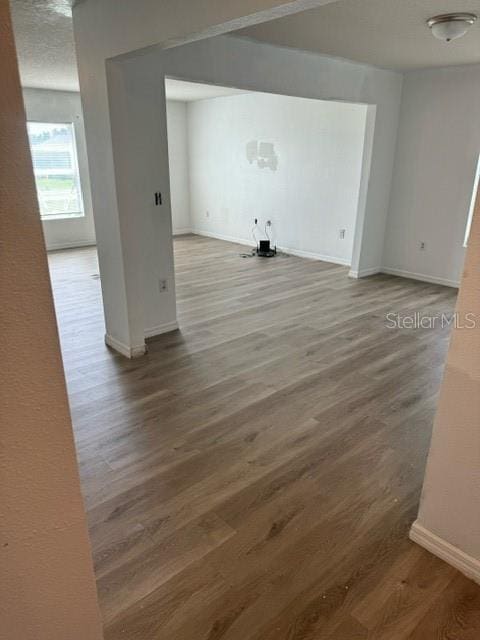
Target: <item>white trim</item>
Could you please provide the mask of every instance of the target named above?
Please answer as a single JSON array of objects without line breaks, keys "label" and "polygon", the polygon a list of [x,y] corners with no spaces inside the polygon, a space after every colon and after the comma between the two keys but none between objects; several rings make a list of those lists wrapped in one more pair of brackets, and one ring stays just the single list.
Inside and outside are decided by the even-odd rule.
[{"label": "white trim", "polygon": [[480,561],[464,552],[424,527],[416,520],[412,525],[409,536],[412,541],[418,544],[457,569],[469,578],[480,584]]},{"label": "white trim", "polygon": [[463,248],[467,248],[474,214],[480,177],[480,154],[478,155],[476,169],[469,210],[466,225],[463,244]]},{"label": "white trim", "polygon": [[133,358],[141,356],[145,354],[147,350],[146,344],[130,347],[108,334],[105,334],[105,341],[106,345],[110,347],[122,355],[128,358]]},{"label": "white trim", "polygon": [[51,244],[49,243],[46,247],[47,251],[64,250],[62,249],[76,248],[87,247],[96,245],[96,240],[80,240],[78,241],[72,241],[64,243],[55,243]]},{"label": "white trim", "polygon": [[457,288],[459,287],[459,282],[457,281],[429,275],[412,272],[405,270],[398,269],[387,267],[382,267],[381,272],[392,275],[403,277],[435,284]]},{"label": "white trim", "polygon": [[[365,223],[367,216],[367,203],[371,194],[369,190],[373,156],[374,140],[376,136],[377,114],[377,106],[369,104],[367,108],[365,124],[362,159],[361,177],[357,199],[352,251],[351,256],[351,265],[352,275],[349,277],[364,277],[373,273],[360,275],[362,270],[360,266],[364,237]],[[393,164],[388,173],[390,184],[392,180]]]},{"label": "white trim", "polygon": [[[287,254],[309,259],[324,261],[345,266],[350,266],[350,262],[342,258],[305,251],[299,250],[277,245],[277,250]],[[255,247],[256,243],[252,241],[235,237],[203,230],[193,229],[192,233],[197,235],[209,237],[229,242]]]},{"label": "white trim", "polygon": [[173,229],[172,234],[174,236],[190,234],[192,233],[192,229],[190,228],[181,228],[177,229]]},{"label": "white trim", "polygon": [[256,243],[251,240],[248,240],[222,234],[196,229],[192,229],[192,233],[197,235],[209,237],[229,242],[255,247]]},{"label": "white trim", "polygon": [[60,213],[45,214],[41,214],[41,222],[47,222],[61,220],[66,220],[73,219],[82,218],[86,216],[85,211],[80,211],[76,212]]},{"label": "white trim", "polygon": [[379,267],[373,267],[371,268],[358,270],[350,270],[348,276],[355,279],[366,277],[380,273],[381,271]]},{"label": "white trim", "polygon": [[288,254],[308,259],[318,260],[341,265],[344,266],[350,266],[350,261],[342,258],[338,257],[300,250],[288,248],[289,247],[278,246],[277,249],[282,252]]},{"label": "white trim", "polygon": [[177,321],[170,321],[172,322],[165,323],[161,325],[151,328],[145,330],[145,337],[150,338],[158,335],[176,330],[179,328]]}]

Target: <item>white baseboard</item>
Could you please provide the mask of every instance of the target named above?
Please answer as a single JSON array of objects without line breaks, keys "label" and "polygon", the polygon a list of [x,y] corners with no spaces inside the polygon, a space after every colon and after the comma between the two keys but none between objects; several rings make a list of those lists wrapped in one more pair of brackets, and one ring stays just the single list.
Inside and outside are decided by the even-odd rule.
[{"label": "white baseboard", "polygon": [[380,273],[380,268],[378,267],[372,267],[372,268],[357,270],[350,270],[348,276],[356,279],[366,277]]},{"label": "white baseboard", "polygon": [[145,330],[145,338],[149,338],[169,332],[176,330],[179,328],[177,320],[171,322],[162,324]]},{"label": "white baseboard", "polygon": [[257,244],[252,240],[248,240],[227,235],[196,229],[192,229],[192,234],[208,237],[238,244],[254,247]]},{"label": "white baseboard", "polygon": [[53,251],[65,249],[86,247],[93,246],[97,245],[95,240],[90,241],[88,240],[79,241],[63,243],[55,243],[46,245],[47,251]]},{"label": "white baseboard", "polygon": [[410,530],[410,539],[449,564],[457,569],[469,578],[480,584],[480,560],[472,557],[433,533],[421,525],[417,520],[413,524]]},{"label": "white baseboard", "polygon": [[[147,351],[147,345],[145,344],[132,347],[125,344],[108,334],[105,334],[105,343],[114,350],[128,358],[135,358],[144,355]],[[178,324],[176,320],[171,322],[162,324],[145,330],[145,337],[149,338],[178,329]]]},{"label": "white baseboard", "polygon": [[125,344],[108,334],[105,334],[105,343],[110,347],[122,355],[128,358],[133,358],[141,356],[145,354],[147,350],[146,344],[131,347]]},{"label": "white baseboard", "polygon": [[398,276],[421,281],[446,286],[457,288],[460,286],[458,281],[417,273],[404,270],[387,267],[382,267],[381,272],[386,274]]},{"label": "white baseboard", "polygon": [[284,253],[308,259],[317,260],[323,261],[344,266],[350,266],[350,261],[342,258],[333,256],[300,250],[289,248],[290,247],[277,246],[278,250]]},{"label": "white baseboard", "polygon": [[[305,251],[277,245],[277,250],[283,253],[309,259],[318,260],[346,266],[350,266],[350,262],[344,259],[312,252]],[[192,229],[192,233],[197,235],[209,237],[221,240],[252,247],[257,246],[254,241],[208,231]]]},{"label": "white baseboard", "polygon": [[179,229],[175,229],[172,231],[172,235],[175,236],[190,234],[192,233],[192,229],[190,228],[181,228]]},{"label": "white baseboard", "polygon": [[[366,277],[380,273],[388,274],[435,284],[457,288],[459,287],[459,282],[457,281],[404,270],[378,266],[372,268],[356,270],[350,269],[348,276],[355,279]],[[293,255],[305,258],[319,260],[346,266],[350,266],[350,262],[341,258],[316,253],[293,249],[281,246],[277,246],[278,250],[284,253]],[[193,228],[190,232],[197,235],[209,237],[234,243],[255,247],[255,242],[248,240],[227,235]]]}]

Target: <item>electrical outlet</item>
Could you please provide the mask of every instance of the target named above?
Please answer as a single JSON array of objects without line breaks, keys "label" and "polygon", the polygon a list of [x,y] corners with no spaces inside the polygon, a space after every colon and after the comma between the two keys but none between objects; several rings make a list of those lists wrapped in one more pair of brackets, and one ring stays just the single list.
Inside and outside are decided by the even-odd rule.
[{"label": "electrical outlet", "polygon": [[347,229],[340,229],[339,234],[339,238],[343,240],[344,238],[345,240],[346,230]]},{"label": "electrical outlet", "polygon": [[165,279],[159,279],[159,290],[161,293],[164,292],[168,291],[168,287],[167,280]]},{"label": "electrical outlet", "polygon": [[425,241],[421,241],[419,246],[420,250],[424,250],[426,249],[426,245]]}]

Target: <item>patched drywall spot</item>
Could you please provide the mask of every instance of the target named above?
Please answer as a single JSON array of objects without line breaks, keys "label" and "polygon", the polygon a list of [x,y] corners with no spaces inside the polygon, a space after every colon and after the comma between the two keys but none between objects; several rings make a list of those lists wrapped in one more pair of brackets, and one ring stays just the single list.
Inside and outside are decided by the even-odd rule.
[{"label": "patched drywall spot", "polygon": [[278,157],[275,151],[274,144],[267,142],[260,142],[258,149],[258,166],[261,168],[268,168],[272,170],[272,171],[276,171],[278,167]]},{"label": "patched drywall spot", "polygon": [[251,164],[256,161],[257,161],[258,155],[258,141],[256,140],[252,140],[246,143],[246,156],[249,163],[250,164]]},{"label": "patched drywall spot", "polygon": [[249,164],[257,163],[258,168],[268,168],[275,172],[278,167],[278,157],[275,151],[274,143],[252,140],[246,143],[246,156]]}]

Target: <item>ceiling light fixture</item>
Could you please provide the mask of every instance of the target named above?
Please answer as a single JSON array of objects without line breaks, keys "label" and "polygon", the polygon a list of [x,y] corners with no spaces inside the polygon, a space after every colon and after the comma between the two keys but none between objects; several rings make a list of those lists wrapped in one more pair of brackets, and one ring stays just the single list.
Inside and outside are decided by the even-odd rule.
[{"label": "ceiling light fixture", "polygon": [[477,15],[470,13],[453,13],[436,16],[431,18],[427,21],[427,24],[435,38],[443,41],[448,42],[463,36],[471,25],[477,20]]}]

